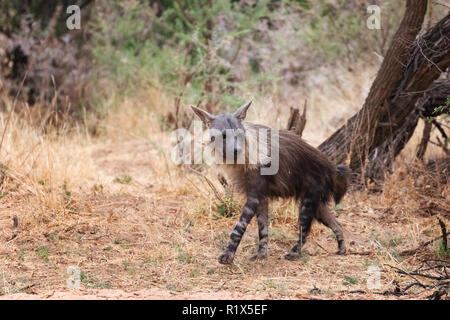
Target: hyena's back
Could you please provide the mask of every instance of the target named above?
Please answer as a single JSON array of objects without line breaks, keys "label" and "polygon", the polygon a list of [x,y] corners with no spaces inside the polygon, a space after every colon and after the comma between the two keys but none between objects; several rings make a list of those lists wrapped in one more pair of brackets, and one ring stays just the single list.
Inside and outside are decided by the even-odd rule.
[{"label": "hyena's back", "polygon": [[[279,167],[278,172],[274,175],[260,175],[260,166],[236,165],[226,166],[231,177],[238,188],[246,192],[253,187],[255,183],[255,179],[259,180],[257,183],[265,185],[265,192],[267,197],[272,198],[280,197],[285,198],[293,197],[298,198],[302,198],[306,191],[313,191],[317,193],[321,202],[326,203],[331,197],[340,198],[335,191],[335,185],[341,186],[339,194],[343,192],[344,183],[336,183],[336,179],[340,181],[338,172],[334,164],[321,152],[308,144],[297,136],[294,132],[286,130],[279,130]],[[263,126],[254,124],[246,123],[247,132],[253,128],[257,130],[261,128],[268,130],[268,137],[267,141],[270,141],[270,128]],[[271,161],[274,161],[274,155],[270,154]],[[267,149],[270,150],[270,144]]]}]

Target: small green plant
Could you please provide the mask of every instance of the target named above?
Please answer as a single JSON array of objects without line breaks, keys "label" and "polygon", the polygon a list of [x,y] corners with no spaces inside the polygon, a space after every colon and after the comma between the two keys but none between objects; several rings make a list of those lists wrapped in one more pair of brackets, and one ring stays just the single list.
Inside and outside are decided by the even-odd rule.
[{"label": "small green plant", "polygon": [[177,287],[176,284],[167,284],[166,288],[170,291],[177,291]]},{"label": "small green plant", "polygon": [[111,287],[111,286],[110,282],[107,281],[103,282],[99,282],[95,281],[92,286],[93,289],[110,289]]},{"label": "small green plant", "polygon": [[394,248],[391,252],[392,257],[398,262],[400,262],[404,260],[403,256],[401,256],[401,255],[397,248]]},{"label": "small green plant", "polygon": [[157,266],[159,261],[162,260],[162,257],[156,258],[152,257],[148,257],[143,260],[143,264],[150,264],[156,266]]},{"label": "small green plant", "polygon": [[354,285],[358,283],[358,280],[356,278],[349,276],[345,276],[343,281],[342,284],[346,286],[349,286]]},{"label": "small green plant", "polygon": [[[8,169],[0,161],[0,191],[2,191],[1,190],[8,175]],[[8,192],[0,192],[0,198],[1,199],[9,194],[8,193]]]},{"label": "small green plant", "polygon": [[46,262],[48,262],[48,258],[50,250],[49,249],[47,246],[40,246],[36,251],[37,256],[41,259]]},{"label": "small green plant", "polygon": [[302,249],[300,252],[300,256],[299,258],[303,263],[307,263],[308,262],[310,258],[310,254],[309,253],[306,249]]},{"label": "small green plant", "polygon": [[84,287],[90,289],[108,289],[112,288],[110,282],[106,281],[103,282],[96,279],[88,275],[85,271],[81,270],[80,271],[80,280]]},{"label": "small green plant", "polygon": [[286,292],[288,288],[286,285],[286,284],[278,282],[273,279],[265,279],[263,282],[265,289],[272,289],[283,292]]},{"label": "small green plant", "polygon": [[438,242],[438,243],[435,250],[435,255],[437,258],[444,259],[450,258],[450,248],[445,248],[444,242],[442,240]]},{"label": "small green plant", "polygon": [[216,208],[219,215],[220,216],[230,218],[228,217],[232,217],[235,215],[240,212],[240,207],[236,200],[235,200],[231,191],[229,188],[226,188],[224,197],[222,201],[216,204]]},{"label": "small green plant", "polygon": [[178,259],[179,261],[184,263],[188,263],[188,264],[193,262],[194,260],[191,256],[180,247],[178,247]]},{"label": "small green plant", "polygon": [[8,171],[7,167],[3,165],[4,164],[0,162],[0,187],[4,185],[3,184],[8,175]]},{"label": "small green plant", "polygon": [[190,277],[192,278],[196,278],[199,274],[200,273],[196,270],[192,270],[190,273]]},{"label": "small green plant", "polygon": [[64,194],[68,197],[72,196],[71,195],[71,191],[68,190],[67,180],[66,182],[65,180],[62,186],[62,190],[63,188]]},{"label": "small green plant", "polygon": [[289,231],[279,227],[273,227],[269,229],[269,238],[273,241],[282,244],[288,245],[290,244],[297,239],[298,236],[290,232]]},{"label": "small green plant", "polygon": [[167,132],[170,130],[170,126],[168,125],[166,120],[163,115],[158,115],[158,120],[161,130]]},{"label": "small green plant", "polygon": [[113,181],[116,183],[124,184],[128,184],[132,181],[132,177],[128,175],[125,175],[121,177],[116,177]]},{"label": "small green plant", "polygon": [[450,115],[450,97],[448,97],[445,104],[440,106],[436,107],[433,112],[433,116],[428,116],[427,119],[430,123],[431,122],[437,119],[438,115],[438,114],[442,114],[444,119],[445,118],[448,117],[449,113]]},{"label": "small green plant", "polygon": [[127,249],[129,248],[129,244],[127,240],[118,238],[113,241],[113,244],[120,245],[122,248]]},{"label": "small green plant", "polygon": [[341,204],[339,203],[340,204],[336,204],[333,209],[336,213],[339,213],[343,210]]},{"label": "small green plant", "polygon": [[403,237],[399,236],[397,237],[393,237],[389,240],[389,244],[387,244],[391,247],[395,247],[402,244],[403,242]]},{"label": "small green plant", "polygon": [[194,221],[191,219],[187,219],[187,221],[186,225],[184,229],[186,232],[190,233],[192,228],[194,225]]},{"label": "small green plant", "polygon": [[53,241],[57,241],[59,240],[59,236],[58,231],[54,231],[45,236],[50,240]]},{"label": "small green plant", "polygon": [[88,279],[87,275],[86,274],[83,270],[80,270],[80,280],[83,284],[87,284],[89,282]]},{"label": "small green plant", "polygon": [[18,255],[18,259],[21,261],[24,261],[25,255],[25,250],[21,248],[19,251]]},{"label": "small green plant", "polygon": [[379,262],[378,261],[374,261],[368,260],[367,259],[363,262],[362,267],[365,271],[369,266],[379,266]]}]

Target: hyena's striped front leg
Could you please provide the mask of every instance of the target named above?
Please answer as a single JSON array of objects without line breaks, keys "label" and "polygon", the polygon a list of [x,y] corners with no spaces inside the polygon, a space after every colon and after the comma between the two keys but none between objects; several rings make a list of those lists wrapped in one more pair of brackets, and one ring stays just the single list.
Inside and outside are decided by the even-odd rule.
[{"label": "hyena's striped front leg", "polygon": [[240,217],[238,222],[230,236],[230,239],[227,247],[224,252],[220,255],[218,260],[222,264],[232,264],[237,248],[248,225],[255,214],[259,204],[260,204],[260,200],[256,197],[248,196],[247,200]]},{"label": "hyena's striped front leg", "polygon": [[258,252],[251,256],[250,260],[252,261],[259,260],[267,258],[268,236],[269,219],[268,214],[268,200],[264,198],[260,203],[257,209],[256,216],[257,216],[258,226],[259,239]]}]

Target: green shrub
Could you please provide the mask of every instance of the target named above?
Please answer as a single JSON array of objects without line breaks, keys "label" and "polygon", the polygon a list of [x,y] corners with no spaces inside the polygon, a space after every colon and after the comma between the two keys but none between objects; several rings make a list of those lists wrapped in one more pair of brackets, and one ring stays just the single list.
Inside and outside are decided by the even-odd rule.
[{"label": "green shrub", "polygon": [[244,102],[241,97],[246,88],[256,88],[262,81],[267,80],[262,71],[254,67],[257,63],[256,59],[248,61],[250,73],[244,80],[238,81],[231,65],[242,41],[256,37],[258,23],[270,13],[267,6],[268,0],[258,1],[252,6],[243,5],[238,2],[226,0],[206,1],[191,1],[183,0],[179,1],[164,1],[165,8],[159,17],[147,4],[137,2],[127,3],[102,1],[98,6],[100,10],[91,22],[93,53],[95,62],[104,72],[98,76],[107,76],[119,89],[118,94],[133,94],[134,90],[143,84],[151,85],[160,85],[172,96],[179,97],[187,103],[196,103],[202,101],[236,107]]}]

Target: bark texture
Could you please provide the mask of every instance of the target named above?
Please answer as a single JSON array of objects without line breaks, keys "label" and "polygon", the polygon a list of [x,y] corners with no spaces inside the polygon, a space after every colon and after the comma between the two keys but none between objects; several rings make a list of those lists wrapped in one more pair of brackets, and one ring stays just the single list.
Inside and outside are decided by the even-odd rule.
[{"label": "bark texture", "polygon": [[450,13],[423,35],[417,36],[424,18],[427,1],[407,1],[407,10],[398,31],[395,36],[362,109],[319,146],[320,150],[324,152],[338,164],[347,163],[355,172],[364,173],[363,177],[373,179],[383,179],[384,170],[389,170],[393,159],[401,150],[412,135],[417,124],[417,120],[423,113],[434,109],[439,101],[444,100],[449,95],[447,79],[437,80],[450,64]]}]

